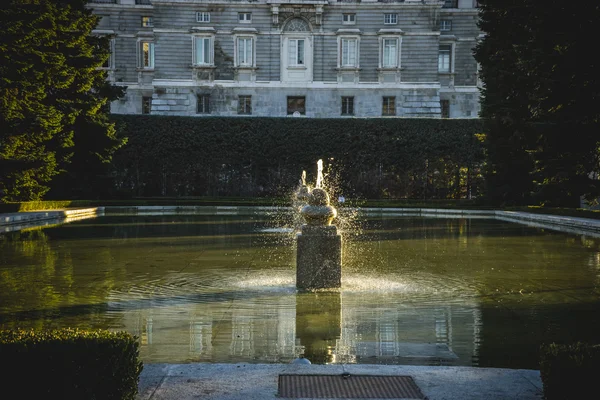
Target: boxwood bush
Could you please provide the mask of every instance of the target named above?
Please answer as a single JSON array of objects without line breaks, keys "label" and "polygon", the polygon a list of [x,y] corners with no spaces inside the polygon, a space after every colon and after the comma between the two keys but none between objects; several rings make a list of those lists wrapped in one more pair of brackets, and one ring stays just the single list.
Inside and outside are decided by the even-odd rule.
[{"label": "boxwood bush", "polygon": [[139,357],[139,344],[136,337],[124,332],[111,332],[102,330],[88,331],[69,329],[39,331],[15,329],[16,330],[0,330],[0,361],[2,365],[2,392],[7,394],[12,393],[12,398],[29,399],[71,399],[134,400],[137,394],[139,377],[143,367]]},{"label": "boxwood bush", "polygon": [[[333,183],[348,198],[403,198],[428,199],[465,198],[478,195],[482,188],[481,166],[484,160],[482,122],[476,119],[334,118],[328,119],[316,118],[194,117],[127,115],[112,115],[120,136],[127,138],[127,144],[117,151],[113,158],[110,187],[103,188],[99,183],[84,182],[102,191],[98,198],[125,198],[145,196],[227,196],[282,197],[295,188],[303,170],[307,171],[309,183],[314,185],[317,160],[324,159],[326,182]],[[93,198],[94,194],[82,191],[81,198]],[[65,193],[55,192],[53,198],[64,198]],[[66,198],[78,198],[71,194]]]},{"label": "boxwood bush", "polygon": [[597,393],[597,380],[600,376],[600,345],[579,342],[572,344],[558,344],[554,343],[542,346],[540,354],[540,371],[543,385],[544,399],[549,400],[561,400],[595,398],[593,393]]}]

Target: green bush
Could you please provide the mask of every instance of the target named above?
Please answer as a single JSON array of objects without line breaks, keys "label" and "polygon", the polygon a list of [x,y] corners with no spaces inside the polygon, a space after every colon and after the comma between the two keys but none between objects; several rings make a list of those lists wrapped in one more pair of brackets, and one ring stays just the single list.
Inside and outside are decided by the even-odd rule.
[{"label": "green bush", "polygon": [[143,367],[139,359],[139,344],[136,337],[125,332],[93,331],[84,331],[73,329],[38,331],[18,330],[0,330],[0,361],[2,365],[2,392],[23,399],[72,399],[133,400],[137,395],[139,376]]},{"label": "green bush", "polygon": [[600,345],[594,345],[578,342],[574,344],[562,345],[553,343],[548,345],[543,345],[540,354],[540,369],[544,395],[545,400],[561,400],[590,398],[589,394],[597,392],[597,380],[600,375]]},{"label": "green bush", "polygon": [[[478,119],[339,118],[324,119],[318,118],[191,117],[129,115],[111,115],[121,137],[127,137],[128,143],[116,152],[112,163],[114,184],[102,192],[102,198],[120,198],[166,196],[215,196],[286,197],[297,185],[303,170],[307,171],[309,184],[315,184],[316,161],[323,158],[327,184],[331,183],[348,198],[383,198],[454,199],[478,196],[483,184],[480,171],[484,156],[481,140],[482,124]],[[52,198],[77,198],[54,192]]]}]

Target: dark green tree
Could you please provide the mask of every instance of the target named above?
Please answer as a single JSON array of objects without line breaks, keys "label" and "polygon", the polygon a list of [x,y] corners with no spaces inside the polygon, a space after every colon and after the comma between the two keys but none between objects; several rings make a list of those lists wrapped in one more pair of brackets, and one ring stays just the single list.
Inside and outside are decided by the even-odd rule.
[{"label": "dark green tree", "polygon": [[70,170],[93,170],[97,164],[109,160],[112,154],[124,142],[115,135],[114,125],[109,122],[106,115],[106,104],[122,95],[121,90],[111,87],[106,80],[106,71],[99,69],[109,56],[109,43],[107,38],[93,36],[92,31],[99,21],[85,5],[87,0],[5,0],[0,7],[0,197],[3,201],[38,200],[46,194],[53,178],[68,167],[71,159],[75,162]]},{"label": "dark green tree", "polygon": [[486,128],[486,146],[488,157],[487,194],[493,202],[503,204],[529,204],[533,202],[555,206],[578,206],[581,195],[594,199],[599,193],[599,182],[594,176],[599,170],[598,160],[600,139],[598,128],[600,112],[597,99],[600,92],[600,83],[593,77],[598,66],[594,54],[586,49],[589,38],[594,37],[600,17],[600,6],[595,2],[571,2],[540,0],[482,0],[479,25],[486,37],[476,46],[475,57],[481,66],[481,77],[484,83],[482,94],[482,114]]}]

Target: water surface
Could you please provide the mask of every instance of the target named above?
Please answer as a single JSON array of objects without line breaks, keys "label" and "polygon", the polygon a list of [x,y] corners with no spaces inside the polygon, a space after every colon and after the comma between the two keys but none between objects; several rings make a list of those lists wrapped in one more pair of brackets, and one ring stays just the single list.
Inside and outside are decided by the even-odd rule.
[{"label": "water surface", "polygon": [[71,327],[125,330],[140,337],[143,362],[288,362],[302,354],[315,363],[366,363],[448,365],[537,368],[539,344],[552,341],[597,340],[600,335],[600,239],[487,219],[398,217],[365,219],[354,223],[354,231],[344,231],[343,286],[338,292],[297,293],[295,287],[295,252],[293,228],[270,216],[124,215],[77,221],[67,224],[0,235],[0,328],[46,328]]}]

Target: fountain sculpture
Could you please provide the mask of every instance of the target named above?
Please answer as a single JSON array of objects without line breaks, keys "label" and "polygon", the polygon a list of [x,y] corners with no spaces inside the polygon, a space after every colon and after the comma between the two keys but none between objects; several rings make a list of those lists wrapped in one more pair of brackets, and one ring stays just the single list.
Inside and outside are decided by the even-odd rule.
[{"label": "fountain sculpture", "polygon": [[300,201],[309,203],[301,208],[300,212],[306,223],[301,228],[301,232],[297,236],[296,281],[296,288],[303,290],[308,290],[332,288],[339,288],[341,284],[341,237],[338,233],[336,226],[330,224],[337,215],[336,209],[330,205],[329,195],[323,188],[322,160],[319,160],[316,187],[312,190],[306,185],[304,171],[302,178],[302,184],[295,197]]}]

